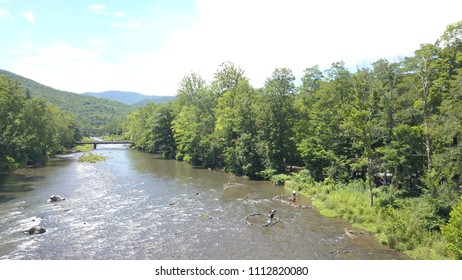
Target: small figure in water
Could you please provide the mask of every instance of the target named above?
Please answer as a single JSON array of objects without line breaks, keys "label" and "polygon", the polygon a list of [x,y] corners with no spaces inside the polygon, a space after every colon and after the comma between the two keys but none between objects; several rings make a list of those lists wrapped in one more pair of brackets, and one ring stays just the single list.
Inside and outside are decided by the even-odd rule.
[{"label": "small figure in water", "polygon": [[295,204],[296,202],[296,191],[293,191],[292,199],[292,203]]},{"label": "small figure in water", "polygon": [[273,225],[274,216],[276,211],[276,210],[273,209],[273,211],[272,209],[268,216],[269,217],[268,219],[267,226],[269,226]]}]

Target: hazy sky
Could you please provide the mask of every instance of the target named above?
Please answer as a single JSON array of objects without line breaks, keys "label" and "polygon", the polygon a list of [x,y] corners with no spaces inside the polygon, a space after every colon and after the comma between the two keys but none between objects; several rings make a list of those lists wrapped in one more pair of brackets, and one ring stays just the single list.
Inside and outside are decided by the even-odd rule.
[{"label": "hazy sky", "polygon": [[0,67],[57,89],[80,93],[88,91],[123,90],[153,95],[175,95],[182,77],[196,71],[209,82],[223,61],[230,61],[244,69],[253,86],[261,87],[277,66],[291,68],[297,78],[301,78],[304,68],[319,65],[321,69],[327,69],[334,62],[343,60],[352,69],[357,65],[365,65],[383,57],[392,61],[413,53],[421,43],[434,43],[444,31],[447,25],[462,20],[462,0],[417,1],[395,0],[380,1],[340,0],[305,1],[287,0],[209,0],[169,1],[77,0],[73,1],[53,0],[0,0]]}]

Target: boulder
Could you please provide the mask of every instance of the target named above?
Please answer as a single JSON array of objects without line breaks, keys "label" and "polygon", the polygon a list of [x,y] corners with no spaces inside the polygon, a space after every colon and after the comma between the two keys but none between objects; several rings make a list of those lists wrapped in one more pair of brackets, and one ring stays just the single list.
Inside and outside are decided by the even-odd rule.
[{"label": "boulder", "polygon": [[25,234],[42,234],[46,232],[46,230],[42,227],[39,225],[35,225],[37,226],[32,226],[31,228],[21,231]]},{"label": "boulder", "polygon": [[58,195],[53,195],[49,197],[48,201],[51,202],[56,202],[65,200],[66,199],[62,196]]}]

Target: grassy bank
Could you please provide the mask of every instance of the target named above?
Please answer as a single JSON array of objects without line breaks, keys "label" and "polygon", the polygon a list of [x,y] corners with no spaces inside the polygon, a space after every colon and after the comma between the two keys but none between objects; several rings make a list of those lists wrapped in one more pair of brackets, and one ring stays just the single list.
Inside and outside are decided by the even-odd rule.
[{"label": "grassy bank", "polygon": [[316,182],[308,175],[302,172],[292,176],[286,183],[286,187],[297,191],[311,198],[313,205],[322,215],[334,218],[339,218],[349,221],[355,228],[368,231],[375,234],[382,243],[400,251],[415,259],[450,259],[454,258],[447,248],[447,244],[439,229],[440,221],[435,213],[435,207],[427,197],[410,198],[401,196],[398,190],[388,186],[379,187],[374,190],[375,202],[373,207],[369,207],[369,191],[362,180],[354,181],[347,184],[332,182]]}]

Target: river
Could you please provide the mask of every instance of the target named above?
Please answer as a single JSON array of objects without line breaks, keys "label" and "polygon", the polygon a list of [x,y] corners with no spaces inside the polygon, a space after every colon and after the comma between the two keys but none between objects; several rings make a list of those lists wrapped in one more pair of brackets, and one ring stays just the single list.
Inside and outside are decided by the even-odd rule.
[{"label": "river", "polygon": [[[125,260],[216,259],[242,259],[259,260],[276,259],[341,260],[358,259],[407,259],[403,255],[384,246],[372,235],[358,234],[350,237],[345,234],[344,228],[351,229],[351,225],[341,220],[323,217],[314,209],[297,208],[272,198],[282,194],[282,189],[274,187],[270,182],[253,181],[221,172],[195,168],[188,164],[172,160],[163,160],[154,155],[131,150],[122,145],[99,145],[94,153],[106,156],[107,161],[96,163],[78,163],[78,154],[61,155],[51,159],[46,167],[19,170],[7,175],[0,175],[0,259],[92,260],[96,259]],[[39,224],[46,229],[46,234],[24,235],[21,231]],[[265,228],[266,216],[272,209],[276,209],[277,224]],[[46,202],[52,194],[65,196],[66,200],[58,202]],[[309,199],[299,196],[298,204],[310,204]],[[247,217],[252,214],[264,214]]]}]

